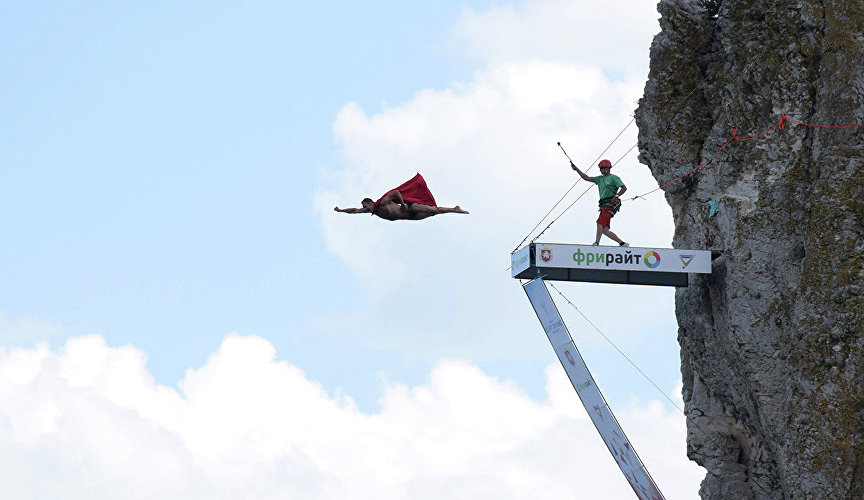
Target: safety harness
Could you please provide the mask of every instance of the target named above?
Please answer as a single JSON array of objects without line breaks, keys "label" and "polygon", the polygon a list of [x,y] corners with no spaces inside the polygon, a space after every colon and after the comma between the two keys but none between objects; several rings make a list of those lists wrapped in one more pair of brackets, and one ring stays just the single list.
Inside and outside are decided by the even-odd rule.
[{"label": "safety harness", "polygon": [[620,197],[617,203],[613,203],[615,196],[611,197],[601,198],[599,201],[599,211],[605,211],[613,216],[620,211],[621,206],[621,202]]}]

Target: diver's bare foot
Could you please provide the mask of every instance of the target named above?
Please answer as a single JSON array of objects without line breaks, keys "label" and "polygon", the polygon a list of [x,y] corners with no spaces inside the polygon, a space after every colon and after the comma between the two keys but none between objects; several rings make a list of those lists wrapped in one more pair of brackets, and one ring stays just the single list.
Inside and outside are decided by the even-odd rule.
[{"label": "diver's bare foot", "polygon": [[457,205],[457,206],[454,207],[454,211],[457,213],[465,214],[469,214],[469,212],[465,210],[461,209],[461,207]]}]

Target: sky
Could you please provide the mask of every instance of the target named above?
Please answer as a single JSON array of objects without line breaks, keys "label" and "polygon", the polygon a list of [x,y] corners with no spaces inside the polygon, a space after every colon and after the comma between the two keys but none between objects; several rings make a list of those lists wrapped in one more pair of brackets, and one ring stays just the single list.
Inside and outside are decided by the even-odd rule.
[{"label": "sky", "polygon": [[[508,272],[511,251],[554,221],[537,241],[589,244],[594,234],[596,187],[578,181],[557,143],[585,170],[607,156],[633,196],[658,187],[647,168],[638,163],[633,115],[648,72],[648,48],[659,27],[653,3],[628,0],[601,7],[588,1],[441,2],[426,5],[377,2],[80,2],[0,3],[0,201],[0,478],[6,498],[460,498],[631,498],[635,497],[582,409],[521,288]],[[687,460],[684,416],[667,398],[682,403],[673,288],[567,283],[556,286],[652,380],[646,380],[572,307],[552,292],[583,356],[628,436],[667,498],[695,498],[704,470]],[[444,214],[419,222],[395,222],[332,211],[382,194],[420,172],[441,206],[461,205],[470,215]],[[673,229],[671,211],[660,193],[625,203],[612,228],[633,246],[670,247]]]}]

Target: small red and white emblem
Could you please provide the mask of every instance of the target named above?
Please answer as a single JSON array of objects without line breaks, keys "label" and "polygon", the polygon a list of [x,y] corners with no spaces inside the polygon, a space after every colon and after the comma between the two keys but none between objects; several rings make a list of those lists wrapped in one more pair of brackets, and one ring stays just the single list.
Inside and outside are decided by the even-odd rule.
[{"label": "small red and white emblem", "polygon": [[541,257],[544,262],[549,262],[551,259],[551,249],[547,248],[543,248],[542,250],[541,248]]}]

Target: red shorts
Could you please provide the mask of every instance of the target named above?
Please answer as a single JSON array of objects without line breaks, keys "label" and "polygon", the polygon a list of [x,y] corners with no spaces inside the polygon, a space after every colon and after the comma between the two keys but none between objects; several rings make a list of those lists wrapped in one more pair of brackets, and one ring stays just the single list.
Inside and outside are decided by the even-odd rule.
[{"label": "red shorts", "polygon": [[600,211],[600,214],[596,222],[603,228],[609,228],[610,226],[612,215],[609,210],[604,209]]}]

